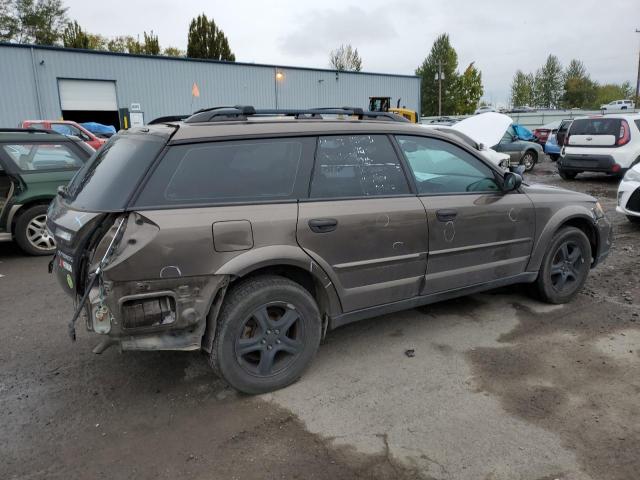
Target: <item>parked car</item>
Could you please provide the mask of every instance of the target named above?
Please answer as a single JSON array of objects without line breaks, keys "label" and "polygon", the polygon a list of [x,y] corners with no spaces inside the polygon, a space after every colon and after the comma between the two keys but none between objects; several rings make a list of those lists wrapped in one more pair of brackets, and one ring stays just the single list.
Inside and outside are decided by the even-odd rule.
[{"label": "parked car", "polygon": [[115,135],[116,131],[115,127],[111,125],[106,125],[95,122],[84,122],[79,125],[85,129],[97,136],[98,138],[102,138],[107,139],[114,135]]},{"label": "parked car", "polygon": [[511,159],[511,166],[523,165],[527,172],[533,170],[535,164],[543,158],[544,152],[540,145],[532,141],[524,140],[520,138],[514,125],[510,125],[502,137],[498,144],[492,147],[496,151],[505,153],[510,155]]},{"label": "parked car", "polygon": [[474,114],[480,114],[490,112],[494,112],[496,111],[494,107],[490,106],[481,106],[475,110]]},{"label": "parked car", "polygon": [[552,131],[557,130],[561,122],[559,121],[555,121],[542,126],[535,129],[533,131],[534,140],[538,143],[544,147],[547,140]]},{"label": "parked car", "polygon": [[26,120],[20,123],[20,128],[26,128],[52,130],[62,135],[69,136],[74,136],[80,139],[96,150],[105,143],[107,139],[99,137],[85,128],[75,122],[60,120]]},{"label": "parked car", "polygon": [[355,109],[336,109],[342,120],[326,110],[287,111],[288,117],[247,106],[206,109],[182,121],[121,131],[86,164],[66,189],[61,190],[49,210],[48,225],[59,245],[51,266],[63,289],[79,303],[69,328],[84,308],[87,329],[106,336],[95,352],[117,343],[124,350],[205,350],[212,366],[235,389],[253,394],[275,390],[296,381],[311,362],[326,331],[359,320],[511,284],[533,281],[541,298],[552,303],[567,303],[581,290],[589,271],[609,253],[611,227],[598,202],[589,195],[556,188],[524,185],[519,174],[502,171],[469,146],[442,132],[406,122],[371,119]]},{"label": "parked car", "polygon": [[568,132],[562,156],[558,161],[558,171],[561,177],[566,180],[574,179],[580,172],[599,172],[616,175],[622,177],[629,168],[640,161],[640,114],[612,114],[605,116],[581,117],[574,120]]},{"label": "parked car", "polygon": [[566,135],[573,121],[572,119],[566,119],[561,121],[556,134],[556,142],[560,147],[564,146]]},{"label": "parked car", "polygon": [[512,113],[527,113],[534,112],[538,111],[534,108],[526,105],[524,106],[515,106],[508,112]]},{"label": "parked car", "polygon": [[65,185],[90,156],[94,151],[81,141],[60,135],[50,131],[44,131],[17,129],[0,129],[0,241],[15,240],[24,252],[33,255],[53,254],[56,243],[47,230],[45,224],[47,207],[60,185]]},{"label": "parked car", "polygon": [[607,104],[601,105],[601,110],[606,111],[610,111],[617,112],[627,110],[632,110],[636,107],[632,100],[615,100]]},{"label": "parked car", "polygon": [[557,130],[550,133],[544,146],[544,152],[549,156],[552,161],[556,161],[559,159],[561,151],[561,147],[558,145],[556,137],[557,133],[556,134]]},{"label": "parked car", "polygon": [[620,213],[626,215],[629,221],[635,224],[640,224],[640,163],[636,163],[633,167],[628,170],[624,176],[619,186],[617,197],[618,201],[616,210]]}]

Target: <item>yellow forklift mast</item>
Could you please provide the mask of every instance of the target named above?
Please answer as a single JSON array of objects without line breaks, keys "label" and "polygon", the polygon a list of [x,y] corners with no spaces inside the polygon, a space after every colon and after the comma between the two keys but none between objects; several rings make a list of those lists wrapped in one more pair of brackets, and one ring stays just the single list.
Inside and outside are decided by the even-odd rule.
[{"label": "yellow forklift mast", "polygon": [[402,116],[413,123],[419,123],[417,112],[400,106],[400,99],[398,99],[396,107],[391,107],[391,97],[370,97],[369,110],[377,112],[391,112]]}]

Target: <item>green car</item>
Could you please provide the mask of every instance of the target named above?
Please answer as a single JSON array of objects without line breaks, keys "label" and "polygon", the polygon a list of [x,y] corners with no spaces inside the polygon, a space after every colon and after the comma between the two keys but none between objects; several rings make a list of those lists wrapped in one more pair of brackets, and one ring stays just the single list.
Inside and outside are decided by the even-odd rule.
[{"label": "green car", "polygon": [[46,214],[49,203],[55,196],[59,186],[66,185],[76,172],[95,151],[76,137],[67,137],[53,132],[24,129],[0,129],[0,241],[8,241],[15,240],[25,253],[33,255],[44,255],[53,254],[56,248],[54,239],[46,229]]}]

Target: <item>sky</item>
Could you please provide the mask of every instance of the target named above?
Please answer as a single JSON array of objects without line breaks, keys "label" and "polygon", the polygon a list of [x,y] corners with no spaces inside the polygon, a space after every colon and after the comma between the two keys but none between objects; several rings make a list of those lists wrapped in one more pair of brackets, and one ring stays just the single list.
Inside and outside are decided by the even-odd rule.
[{"label": "sky", "polygon": [[629,81],[635,85],[640,42],[640,0],[540,0],[529,2],[518,2],[503,0],[269,0],[199,0],[111,0],[107,2],[89,2],[85,0],[65,0],[69,17],[78,21],[85,30],[107,36],[138,35],[153,30],[159,37],[161,47],[173,46],[186,50],[188,26],[191,19],[203,12],[226,33],[237,61],[292,66],[327,68],[329,51],[349,42],[357,48],[363,60],[363,71],[405,74],[413,74],[428,54],[434,40],[440,33],[448,33],[458,55],[460,71],[473,61],[482,72],[486,101],[499,105],[508,103],[511,81],[516,70],[534,71],[542,65],[549,54],[555,54],[565,66],[572,58],[582,59],[593,79],[601,83]]}]

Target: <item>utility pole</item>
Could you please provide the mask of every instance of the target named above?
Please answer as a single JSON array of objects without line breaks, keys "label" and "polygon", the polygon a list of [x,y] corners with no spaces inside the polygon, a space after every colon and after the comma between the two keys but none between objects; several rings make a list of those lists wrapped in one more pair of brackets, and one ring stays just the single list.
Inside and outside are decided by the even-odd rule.
[{"label": "utility pole", "polygon": [[[639,48],[638,65],[638,69],[636,85],[635,97],[634,102],[636,105],[635,104],[635,108],[638,108],[638,105],[640,98],[640,50]],[[640,29],[636,29],[635,31],[636,33],[640,33]]]},{"label": "utility pole", "polygon": [[438,101],[438,116],[441,117],[442,115],[442,81],[443,77],[442,66],[442,60],[438,60],[438,73],[437,75],[439,88]]}]

